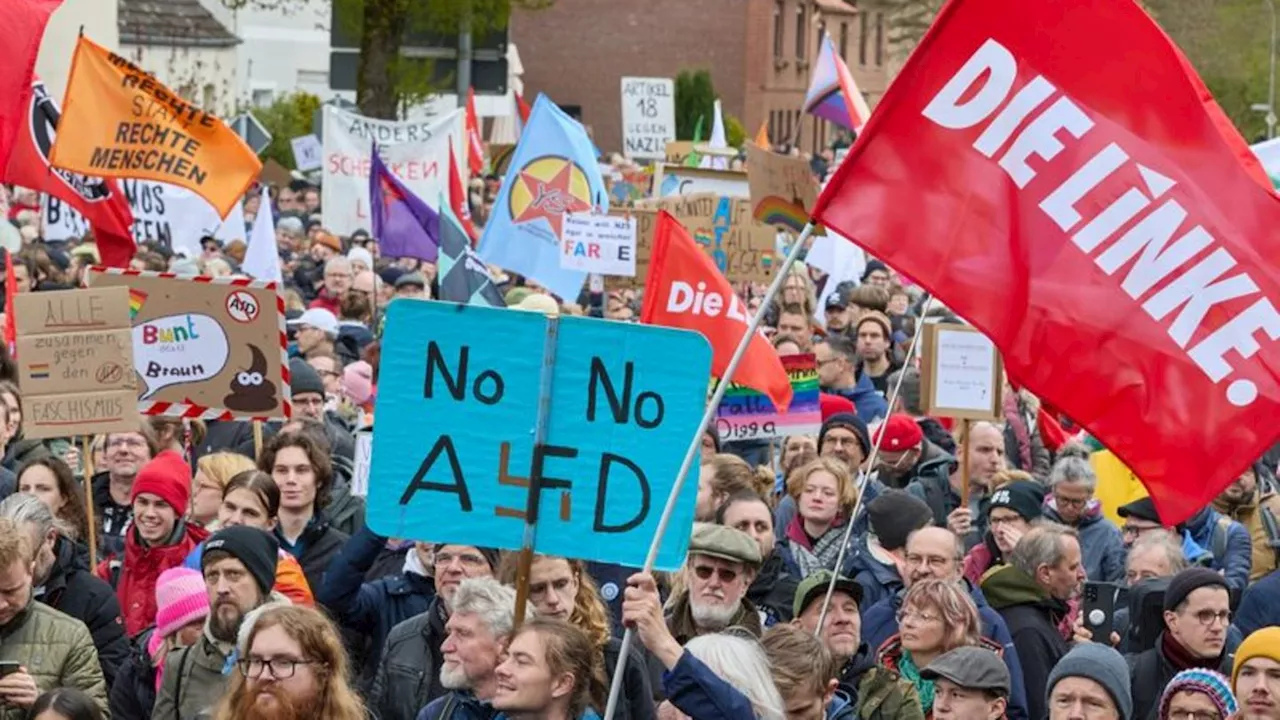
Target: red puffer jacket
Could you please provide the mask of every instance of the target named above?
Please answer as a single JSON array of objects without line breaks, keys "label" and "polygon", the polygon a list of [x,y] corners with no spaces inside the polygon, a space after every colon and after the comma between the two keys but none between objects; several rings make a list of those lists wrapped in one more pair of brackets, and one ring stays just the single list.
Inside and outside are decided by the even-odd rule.
[{"label": "red puffer jacket", "polygon": [[154,624],[157,611],[155,591],[158,576],[167,569],[182,566],[185,559],[197,545],[209,536],[208,531],[179,520],[169,542],[162,546],[146,546],[131,525],[126,531],[123,564],[117,556],[109,558],[98,566],[96,574],[116,588],[124,619],[126,632],[130,638]]}]

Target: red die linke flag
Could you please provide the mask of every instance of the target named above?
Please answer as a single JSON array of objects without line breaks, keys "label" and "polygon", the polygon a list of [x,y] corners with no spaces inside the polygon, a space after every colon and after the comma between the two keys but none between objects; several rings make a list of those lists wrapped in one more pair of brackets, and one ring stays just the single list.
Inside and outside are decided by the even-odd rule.
[{"label": "red die linke flag", "polygon": [[1135,3],[1106,0],[1025,3],[1018,0],[967,0],[948,4],[877,108],[860,139],[818,201],[812,219],[836,230],[920,283],[994,340],[1011,375],[1083,425],[1141,477],[1166,524],[1181,522],[1202,508],[1276,440],[1280,393],[1276,340],[1280,335],[1279,295],[1280,201],[1239,158],[1243,141],[1220,122],[1222,115],[1176,46]]},{"label": "red die linke flag", "polygon": [[[641,323],[695,330],[704,335],[713,347],[712,375],[723,379],[731,358],[750,322],[748,311],[709,256],[700,249],[679,221],[662,210],[657,217],[641,316]],[[789,378],[775,350],[764,335],[756,333],[731,380],[766,394],[779,410],[785,412],[791,402],[793,393]]]},{"label": "red die linke flag", "polygon": [[41,82],[36,81],[33,85],[29,104],[7,164],[0,168],[0,181],[14,184],[56,197],[81,214],[92,227],[103,264],[110,267],[126,267],[136,252],[136,245],[132,235],[133,217],[126,197],[114,180],[88,177],[71,171],[51,167],[48,159],[60,118],[58,107]]}]

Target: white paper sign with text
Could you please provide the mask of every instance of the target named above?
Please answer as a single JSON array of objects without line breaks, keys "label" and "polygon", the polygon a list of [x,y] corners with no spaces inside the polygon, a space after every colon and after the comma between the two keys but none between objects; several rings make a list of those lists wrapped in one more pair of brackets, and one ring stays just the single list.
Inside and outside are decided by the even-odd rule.
[{"label": "white paper sign with text", "polygon": [[560,262],[562,268],[606,275],[631,277],[635,275],[636,223],[634,218],[584,213],[565,214],[562,228]]},{"label": "white paper sign with text", "polygon": [[621,77],[621,92],[624,154],[629,158],[663,160],[667,142],[675,140],[676,136],[674,97],[674,80],[667,78]]}]

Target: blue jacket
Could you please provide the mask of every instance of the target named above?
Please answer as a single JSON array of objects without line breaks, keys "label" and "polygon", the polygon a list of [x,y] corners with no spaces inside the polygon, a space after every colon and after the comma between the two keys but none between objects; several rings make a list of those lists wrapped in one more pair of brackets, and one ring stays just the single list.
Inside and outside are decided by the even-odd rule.
[{"label": "blue jacket", "polygon": [[[1249,584],[1252,560],[1252,540],[1248,529],[1238,522],[1225,517],[1211,507],[1206,507],[1183,524],[1185,529],[1195,543],[1214,554],[1210,567],[1222,572],[1234,596],[1238,597]],[[1221,522],[1225,529],[1225,551],[1221,553],[1214,552],[1214,534]]]},{"label": "blue jacket", "polygon": [[345,543],[330,563],[321,586],[316,592],[316,601],[327,608],[342,626],[370,637],[373,645],[361,674],[365,679],[373,677],[387,636],[395,625],[425,612],[436,595],[433,579],[411,573],[400,573],[370,582],[364,582],[364,576],[384,547],[385,539],[376,535],[367,527],[363,527]]},{"label": "blue jacket", "polygon": [[1245,638],[1258,629],[1274,625],[1280,625],[1280,570],[1276,570],[1258,580],[1245,591],[1236,613],[1233,625]]},{"label": "blue jacket", "polygon": [[857,709],[852,701],[842,692],[836,691],[825,709],[825,716],[826,720],[855,720],[857,716],[856,713]]},{"label": "blue jacket", "polygon": [[[878,560],[871,553],[865,533],[856,540],[856,547],[847,575],[861,586],[864,595],[859,607],[869,608],[876,603],[901,591],[905,585],[895,566],[884,564]],[[879,644],[872,644],[873,649]]]},{"label": "blue jacket", "polygon": [[434,700],[421,710],[417,716],[416,720],[438,720],[444,714],[445,708],[449,707],[451,712],[448,720],[493,720],[498,717],[498,712],[487,703],[478,699],[468,690],[460,690],[451,692]]},{"label": "blue jacket", "polygon": [[868,376],[860,374],[852,388],[820,388],[824,392],[844,397],[854,403],[857,416],[867,424],[888,416],[888,406],[885,397],[876,389]]},{"label": "blue jacket", "polygon": [[755,717],[754,709],[747,697],[717,675],[691,653],[685,649],[674,667],[662,673],[663,691],[669,701],[692,720],[721,720],[725,718],[748,719]]},{"label": "blue jacket", "polygon": [[[996,643],[1003,647],[1003,659],[1009,671],[1011,680],[1011,691],[1007,711],[1008,720],[1028,720],[1029,716],[1021,664],[1010,633],[1002,617],[989,606],[981,589],[964,580],[967,589],[978,610],[983,637]],[[900,631],[896,616],[905,595],[905,589],[883,599],[861,612],[862,640],[872,648],[879,648],[888,639]]]},{"label": "blue jacket", "polygon": [[[1124,579],[1127,552],[1119,528],[1102,514],[1100,503],[1093,499],[1075,527],[1079,535],[1083,563],[1089,581],[1119,582]],[[1044,516],[1054,522],[1064,524],[1051,496],[1044,505]]]}]

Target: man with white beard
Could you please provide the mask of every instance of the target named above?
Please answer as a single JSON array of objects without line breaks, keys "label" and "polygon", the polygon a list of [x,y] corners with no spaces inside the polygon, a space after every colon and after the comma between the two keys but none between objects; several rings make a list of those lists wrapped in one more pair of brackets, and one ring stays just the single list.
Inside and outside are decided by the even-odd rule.
[{"label": "man with white beard", "polygon": [[757,638],[763,633],[760,612],[744,597],[761,563],[758,545],[749,535],[736,529],[713,524],[695,523],[685,567],[686,591],[676,598],[666,616],[667,625],[673,637],[682,645],[697,636],[721,631],[728,627],[741,627]]},{"label": "man with white beard", "polygon": [[457,589],[452,602],[452,612],[446,624],[446,636],[441,646],[443,661],[439,673],[441,684],[451,692],[432,701],[417,715],[417,720],[439,720],[446,717],[455,720],[488,720],[498,713],[490,706],[497,687],[495,672],[514,624],[515,591],[492,578],[464,579]]}]

